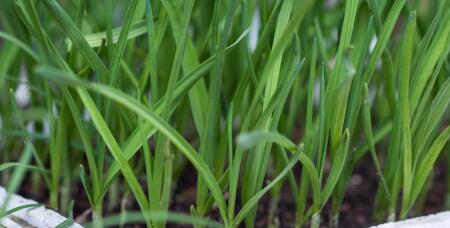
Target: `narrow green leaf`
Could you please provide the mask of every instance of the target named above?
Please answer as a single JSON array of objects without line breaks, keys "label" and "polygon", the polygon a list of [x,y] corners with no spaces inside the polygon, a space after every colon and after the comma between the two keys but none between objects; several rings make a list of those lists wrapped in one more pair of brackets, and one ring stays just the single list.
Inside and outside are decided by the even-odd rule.
[{"label": "narrow green leaf", "polygon": [[47,170],[43,168],[32,165],[24,164],[16,162],[5,162],[7,163],[0,164],[0,172],[1,172],[8,169],[12,168],[23,167],[23,168],[42,173],[48,173],[48,170]]},{"label": "narrow green leaf", "polygon": [[431,76],[431,74],[439,58],[444,52],[444,47],[450,33],[450,11],[448,11],[442,20],[443,22],[437,32],[429,48],[424,56],[419,60],[415,73],[411,78],[414,83],[411,83],[411,107],[414,108],[416,107],[420,97],[422,94],[428,80]]},{"label": "narrow green leaf", "polygon": [[[147,33],[147,27],[146,29],[147,20],[139,20],[141,21],[134,22],[129,29],[129,31],[126,39],[128,40],[136,38]],[[95,48],[100,47],[103,40],[106,40],[107,36],[107,31],[103,31],[101,32],[86,34],[82,35],[86,41],[91,48]],[[112,43],[115,44],[119,41],[119,37],[122,30],[123,26],[122,26],[112,29]],[[68,50],[71,50],[73,46],[73,43],[71,39],[66,39],[65,42]]]},{"label": "narrow green leaf", "polygon": [[83,56],[88,64],[93,68],[97,70],[102,74],[106,75],[108,71],[106,67],[89,45],[79,29],[70,17],[61,7],[55,0],[45,0],[43,2],[56,21],[64,32],[72,41],[74,45],[78,49],[79,53]]},{"label": "narrow green leaf", "polygon": [[436,160],[450,137],[450,127],[447,127],[436,139],[432,145],[427,152],[424,158],[420,163],[417,170],[414,174],[416,175],[413,184],[414,188],[412,189],[409,208],[408,209],[412,206],[422,189],[429,175],[435,164]]},{"label": "narrow green leaf", "polygon": [[0,209],[0,218],[2,218],[24,209],[31,209],[36,208],[41,206],[43,205],[37,204],[25,204],[27,205],[22,205],[11,209],[6,211],[1,211]]},{"label": "narrow green leaf", "polygon": [[442,120],[442,118],[445,114],[450,104],[450,77],[444,83],[441,88],[436,95],[428,109],[426,115],[424,119],[420,119],[421,122],[418,126],[417,134],[413,137],[421,140],[415,140],[413,145],[416,152],[415,163],[416,165],[418,161],[422,156],[425,152],[425,147],[430,140],[433,133],[439,125],[438,125]]},{"label": "narrow green leaf", "polygon": [[341,142],[342,138],[341,138],[344,126],[345,116],[346,116],[348,99],[352,83],[353,77],[348,77],[338,85],[334,91],[329,94],[334,94],[334,98],[330,98],[328,101],[330,106],[329,105],[329,110],[334,110],[335,114],[331,116],[330,123],[329,122],[330,129],[330,133],[331,149],[332,153],[331,155],[333,159],[338,146]]},{"label": "narrow green leaf", "polygon": [[331,167],[330,174],[327,179],[326,183],[323,188],[321,194],[321,207],[323,207],[326,203],[333,192],[336,185],[341,175],[345,165],[349,148],[349,132],[347,128],[344,133],[341,141],[336,152],[335,158],[333,162]]},{"label": "narrow green leaf", "polygon": [[413,50],[414,39],[416,24],[416,13],[412,12],[409,17],[406,29],[402,56],[400,66],[400,86],[399,90],[400,96],[400,109],[402,134],[403,168],[403,184],[402,217],[406,215],[404,211],[409,203],[410,194],[412,185],[412,161],[411,136],[410,115],[409,94],[410,72]]},{"label": "narrow green leaf", "polygon": [[302,148],[299,148],[295,153],[288,164],[286,166],[274,180],[273,180],[261,190],[258,192],[246,202],[242,208],[236,216],[236,217],[231,224],[232,227],[238,226],[243,219],[247,216],[256,205],[258,202],[263,196],[265,194],[280,181],[283,179],[298,161],[301,155],[304,155],[303,150]]},{"label": "narrow green leaf", "polygon": [[[174,92],[174,100],[181,100],[181,98],[187,94],[187,93],[198,81],[212,66],[215,56],[212,56],[199,65],[193,70],[185,76],[178,82]],[[124,147],[124,155],[128,160],[135,154],[142,144],[142,136],[148,138],[152,136],[156,131],[153,125],[147,122],[142,125],[140,125],[134,130],[126,141]],[[106,178],[106,182],[105,186],[109,186],[115,176],[119,170],[118,164],[113,163],[107,174]],[[243,32],[239,38],[227,48],[227,52],[231,51],[248,33],[250,31],[248,29]],[[160,100],[153,108],[154,112],[159,115],[162,111],[162,105],[164,97],[160,99]],[[106,192],[106,187],[102,194],[103,196]]]},{"label": "narrow green leaf", "polygon": [[108,85],[112,85],[116,82],[118,75],[120,67],[120,63],[122,59],[125,50],[127,39],[128,41],[128,36],[133,19],[134,14],[138,1],[139,0],[130,0],[127,8],[124,20],[118,39],[116,46],[115,46],[111,62],[110,69],[108,77]]},{"label": "narrow green leaf", "polygon": [[0,32],[0,38],[2,38],[12,43],[23,50],[26,53],[35,61],[38,62],[39,60],[38,56],[35,54],[33,50],[24,43],[15,37],[5,32],[1,31]]},{"label": "narrow green leaf", "polygon": [[[134,98],[126,94],[119,90],[99,84],[86,82],[72,77],[64,76],[64,73],[49,67],[37,67],[36,72],[41,75],[65,84],[76,87],[77,89],[84,88],[97,92],[113,100],[134,112],[141,117],[149,122],[164,135],[171,140],[174,145],[187,157],[198,171],[203,176],[211,191],[219,207],[222,217],[226,222],[226,206],[221,189],[220,188],[212,173],[200,156],[185,139],[166,122],[148,108],[141,104]],[[103,137],[108,143],[113,154],[121,167],[122,171],[125,175],[130,175],[126,178],[134,182],[134,181],[130,174],[131,170],[124,157],[123,153],[117,154],[120,150],[119,148],[101,117],[98,112],[92,112],[91,115],[92,119],[98,121],[98,128]],[[96,106],[86,99],[81,98],[84,100],[86,107],[94,107]],[[143,198],[146,196],[139,196]]]},{"label": "narrow green leaf", "polygon": [[377,155],[375,147],[375,141],[372,132],[372,123],[371,118],[370,109],[369,90],[367,84],[365,84],[365,97],[363,109],[363,116],[364,118],[363,125],[366,137],[368,142],[370,154],[374,163],[375,168],[378,176],[388,197],[390,197],[390,191],[382,171],[382,168]]},{"label": "narrow green leaf", "polygon": [[241,149],[246,150],[257,145],[262,142],[267,142],[274,143],[278,144],[283,147],[290,151],[296,150],[297,146],[293,142],[278,133],[274,132],[252,132],[250,133],[242,134],[237,137],[237,142],[241,147]]}]

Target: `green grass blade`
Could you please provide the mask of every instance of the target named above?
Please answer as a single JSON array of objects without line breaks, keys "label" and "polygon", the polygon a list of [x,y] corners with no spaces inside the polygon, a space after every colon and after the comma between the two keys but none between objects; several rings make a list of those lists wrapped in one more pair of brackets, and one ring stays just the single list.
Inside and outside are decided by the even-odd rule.
[{"label": "green grass blade", "polygon": [[41,206],[43,205],[37,204],[28,204],[20,206],[19,206],[6,211],[1,211],[0,209],[0,218],[6,217],[7,216],[24,209],[31,209],[36,208]]},{"label": "green grass blade", "polygon": [[336,59],[336,63],[330,77],[330,81],[329,85],[334,87],[343,80],[344,74],[343,64],[344,58],[344,52],[349,48],[352,36],[357,11],[358,7],[358,0],[350,0],[346,2],[345,13],[344,17],[342,30],[337,54]]},{"label": "green grass blade", "polygon": [[[146,20],[147,42],[148,42],[149,50],[148,63],[151,67],[149,72],[151,80],[151,91],[152,101],[157,101],[159,94],[158,90],[158,86],[157,55],[157,49],[155,37],[155,26],[153,22],[153,9],[152,4],[150,0],[146,0],[146,6],[145,10]],[[147,83],[148,73],[142,77],[141,84],[141,90],[145,90],[144,89]],[[129,32],[132,33],[132,31]]]},{"label": "green grass blade", "polygon": [[274,143],[278,144],[283,147],[290,151],[296,150],[297,146],[296,144],[295,144],[290,140],[276,132],[252,132],[250,133],[242,134],[237,137],[237,142],[241,147],[241,149],[246,150],[257,145],[262,142],[267,142]]},{"label": "green grass blade", "polygon": [[124,20],[118,39],[117,43],[115,47],[110,65],[110,69],[108,77],[108,85],[112,85],[116,82],[118,75],[120,67],[120,63],[122,59],[125,50],[127,39],[128,41],[128,36],[133,19],[134,14],[138,1],[138,0],[129,1],[126,13]]},{"label": "green grass blade", "polygon": [[[170,195],[166,194],[171,190],[166,188],[170,185],[172,168],[170,150],[164,137],[156,137],[156,152],[155,156],[153,178],[152,182],[153,186],[150,190],[153,204],[152,210],[160,210],[168,207],[168,203]],[[193,0],[185,1],[182,20],[183,26],[181,29],[183,29],[182,35],[177,43],[177,47],[169,77],[165,99],[163,104],[162,119],[168,122],[173,106],[174,99],[173,101],[174,94],[173,92],[179,75],[182,62],[185,51],[188,32],[188,27],[190,20],[193,4]],[[157,226],[164,227],[164,223],[158,223]]]},{"label": "green grass blade", "polygon": [[349,132],[347,128],[344,133],[341,141],[336,152],[335,160],[333,162],[331,168],[330,173],[324,186],[321,193],[321,207],[323,207],[328,200],[332,193],[341,175],[345,165],[349,148]]},{"label": "green grass blade", "polygon": [[409,198],[411,193],[412,181],[412,165],[411,132],[411,128],[410,123],[411,115],[409,101],[409,93],[410,73],[415,32],[416,24],[416,13],[412,12],[409,17],[406,29],[403,50],[401,59],[400,78],[400,86],[399,91],[401,123],[402,132],[403,166],[403,182],[402,217],[406,216],[404,209],[405,210],[409,204]]},{"label": "green grass blade", "polygon": [[43,168],[37,166],[24,164],[23,163],[13,162],[5,162],[7,163],[0,164],[0,172],[7,170],[7,169],[16,168],[22,167],[29,170],[38,172],[43,173],[48,173],[49,171]]},{"label": "green grass blade", "polygon": [[93,147],[90,141],[88,132],[86,128],[83,123],[83,121],[81,118],[81,113],[78,108],[71,94],[71,92],[66,89],[63,89],[63,94],[64,92],[68,104],[72,114],[72,117],[74,121],[82,141],[84,148],[90,173],[92,175],[92,179],[94,187],[94,195],[97,196],[100,192],[101,185],[98,172],[99,171],[96,165],[96,161]]},{"label": "green grass blade", "polygon": [[413,186],[416,186],[412,189],[409,208],[413,206],[413,204],[419,195],[434,165],[436,160],[450,137],[450,127],[447,127],[436,139],[432,145],[427,152],[425,157],[420,163],[415,173],[415,177],[413,181]]},{"label": "green grass blade", "polygon": [[[146,26],[147,22],[147,20],[140,20],[138,21],[133,23],[129,29],[128,35],[127,36],[127,40],[130,40],[138,37],[147,33],[148,33]],[[107,31],[103,31],[101,32],[86,34],[82,35],[86,41],[91,48],[95,48],[100,47],[103,40],[106,40],[107,36]],[[112,41],[113,45],[118,43],[120,34],[122,30],[123,26],[121,26],[116,28],[112,29]],[[71,50],[73,46],[73,43],[71,39],[66,39],[65,42],[68,49]]]},{"label": "green grass blade", "polygon": [[[71,86],[77,86],[79,91],[81,87],[95,91],[115,101],[134,112],[142,118],[148,121],[163,134],[172,141],[172,142],[191,162],[203,176],[211,191],[219,207],[222,217],[226,222],[226,205],[220,188],[212,173],[203,160],[187,141],[166,122],[148,108],[139,103],[137,100],[126,94],[121,91],[104,85],[86,82],[75,78],[66,76],[61,72],[52,68],[46,67],[40,67],[36,69],[38,74],[56,80],[61,83],[70,83]],[[91,115],[93,119],[97,119],[101,131],[105,130],[103,133],[106,142],[111,143],[111,150],[116,151],[120,151],[120,148],[115,148],[117,147],[114,142],[111,133],[107,131],[107,127],[98,113],[93,112]],[[115,154],[122,169],[127,166],[128,166],[125,159],[122,154]],[[85,101],[87,107],[95,105]],[[128,170],[122,170],[124,174],[128,173]]]},{"label": "green grass blade", "polygon": [[342,135],[347,108],[348,98],[350,93],[353,77],[348,77],[343,81],[341,82],[331,94],[335,94],[334,99],[329,99],[330,105],[328,108],[330,110],[335,110],[335,115],[332,116],[330,120],[330,131],[331,155],[333,160],[336,151],[338,146],[341,142],[342,138],[341,137]]},{"label": "green grass blade", "polygon": [[428,80],[431,76],[433,69],[438,61],[439,57],[443,54],[445,49],[443,48],[448,39],[450,32],[450,11],[448,11],[443,19],[443,23],[438,30],[429,48],[426,53],[421,59],[418,64],[415,72],[411,80],[415,82],[411,84],[411,107],[414,108],[416,107],[420,97],[422,94]]},{"label": "green grass blade", "polygon": [[[251,133],[242,134],[238,136],[237,141],[238,145],[244,150],[254,147],[263,142],[266,143],[268,142],[277,144],[282,147],[295,154],[297,151],[301,151],[301,155],[299,155],[299,161],[304,165],[307,172],[312,182],[313,193],[314,201],[313,199],[315,211],[319,210],[320,202],[320,185],[317,171],[313,163],[303,151],[303,145],[298,146],[292,142],[292,141],[276,132],[249,132]],[[282,171],[279,175],[281,175]]]},{"label": "green grass blade", "polygon": [[[212,67],[215,56],[212,56],[199,65],[193,70],[184,77],[178,82],[174,92],[175,96],[174,100],[181,100],[187,93],[210,68]],[[148,138],[154,134],[156,130],[152,124],[145,122],[144,124],[137,127],[129,137],[126,141],[124,147],[124,155],[128,160],[133,156],[142,145],[142,135],[146,138]],[[114,177],[119,170],[118,164],[113,163],[106,176],[106,182],[105,186],[109,186]],[[228,46],[227,51],[231,51],[241,41],[248,34],[249,30],[245,30],[241,35],[235,42]],[[156,114],[161,114],[162,110],[163,97],[153,108]]]},{"label": "green grass blade", "polygon": [[35,54],[33,50],[24,43],[12,35],[9,34],[3,31],[0,31],[0,38],[2,38],[12,43],[23,50],[26,53],[34,60],[38,63],[39,59],[37,55]]},{"label": "green grass blade", "polygon": [[[215,153],[211,153],[218,144],[217,139],[219,132],[217,127],[218,125],[220,112],[219,111],[220,96],[222,84],[222,79],[225,55],[225,50],[229,35],[231,31],[237,3],[237,0],[231,0],[226,11],[226,15],[223,29],[212,32],[219,37],[217,41],[216,57],[214,66],[210,75],[209,84],[207,113],[200,139],[201,139],[199,151],[207,164],[213,169],[216,167],[211,167],[213,164]],[[197,203],[200,211],[202,211],[207,195],[207,190],[204,186],[203,179],[199,179],[197,186]],[[217,1],[215,4],[219,5],[223,1]],[[212,25],[215,26],[220,27],[217,25]]]},{"label": "green grass blade", "polygon": [[372,132],[372,126],[371,128],[372,123],[371,118],[370,109],[369,90],[367,84],[365,84],[365,97],[363,109],[363,116],[364,118],[363,125],[366,137],[368,142],[370,155],[371,155],[377,174],[385,191],[387,196],[390,198],[390,191],[382,171],[382,167],[378,158],[375,147],[375,141]]},{"label": "green grass blade", "polygon": [[427,111],[425,119],[419,120],[422,122],[419,125],[417,132],[414,138],[420,139],[413,143],[416,153],[415,164],[417,164],[418,160],[422,158],[422,156],[425,152],[425,147],[429,141],[432,134],[436,129],[439,125],[437,124],[442,121],[442,119],[446,112],[450,104],[450,79],[447,79],[444,83],[441,88],[437,93],[430,106],[428,111]]},{"label": "green grass blade", "polygon": [[236,216],[232,223],[232,226],[236,226],[240,224],[240,223],[254,208],[258,202],[263,196],[265,194],[288,174],[288,173],[298,161],[299,160],[301,155],[304,155],[303,150],[304,149],[298,149],[293,156],[290,161],[286,166],[274,180],[273,180],[261,190],[248,200],[247,202],[242,208]]},{"label": "green grass blade", "polygon": [[87,63],[91,65],[91,67],[97,70],[104,75],[109,71],[97,55],[91,48],[86,40],[83,36],[81,32],[73,21],[55,0],[47,0],[42,1],[49,11],[58,23],[60,27],[64,32],[72,41],[74,45],[78,50],[80,54],[84,57]]}]

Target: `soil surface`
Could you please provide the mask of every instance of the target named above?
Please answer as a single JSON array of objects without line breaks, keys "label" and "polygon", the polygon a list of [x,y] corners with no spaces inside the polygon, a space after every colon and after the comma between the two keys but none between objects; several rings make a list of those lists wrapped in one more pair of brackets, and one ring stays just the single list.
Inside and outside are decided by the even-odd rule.
[{"label": "soil surface", "polygon": [[[366,157],[359,161],[348,184],[347,189],[341,209],[339,221],[339,227],[352,228],[367,227],[374,224],[372,219],[373,211],[372,205],[374,204],[376,190],[378,182],[376,172],[370,157]],[[435,170],[433,183],[423,209],[423,215],[435,213],[444,210],[445,202],[447,175],[447,165],[444,158],[442,159]],[[294,227],[295,217],[295,205],[292,194],[287,183],[283,188],[277,211],[275,213],[275,221],[271,224],[276,224],[280,227]],[[195,203],[195,184],[196,178],[188,175],[193,172],[186,172],[181,178],[179,189],[185,189],[180,193],[183,197],[178,199],[171,208],[177,211],[184,212],[189,211],[189,206]],[[259,205],[257,219],[255,227],[268,227],[269,222],[268,218],[269,207],[271,200],[268,193],[261,201]],[[330,207],[325,207],[321,220],[321,227],[328,227]],[[218,218],[217,211],[215,211],[213,217]],[[182,226],[173,225],[170,227],[184,227]]]},{"label": "soil surface", "polygon": [[[339,227],[353,228],[362,227],[366,227],[373,224],[372,216],[374,199],[378,181],[371,159],[367,156],[359,161],[348,184],[346,193],[342,204],[339,222]],[[257,217],[255,227],[268,227],[269,224],[274,224],[279,227],[294,227],[295,215],[295,205],[292,194],[287,183],[282,190],[278,206],[272,222],[268,221],[269,207],[271,203],[270,194],[266,194],[259,204]],[[423,208],[423,215],[429,214],[444,210],[446,200],[445,198],[447,190],[447,177],[448,171],[446,159],[441,159],[438,164],[433,176],[433,182]],[[189,213],[190,206],[195,203],[195,192],[197,178],[192,167],[188,166],[180,177],[174,191],[174,196],[171,202],[170,210],[185,213]],[[77,197],[74,209],[74,217],[77,221],[82,223],[91,219],[91,214],[89,208],[89,204],[80,185],[73,189],[73,195]],[[39,202],[48,202],[48,193],[44,188],[40,189],[34,189],[24,186],[19,193],[24,196],[35,200]],[[329,218],[329,207],[325,207],[321,220],[321,227],[328,227]],[[129,195],[129,200],[125,202],[124,206],[131,210],[136,210],[139,208]],[[219,220],[218,210],[213,208],[209,216],[210,219]],[[166,227],[190,227],[192,226],[168,223]],[[116,213],[120,211],[120,208],[114,208],[108,213]],[[143,227],[142,223],[127,227]]]}]

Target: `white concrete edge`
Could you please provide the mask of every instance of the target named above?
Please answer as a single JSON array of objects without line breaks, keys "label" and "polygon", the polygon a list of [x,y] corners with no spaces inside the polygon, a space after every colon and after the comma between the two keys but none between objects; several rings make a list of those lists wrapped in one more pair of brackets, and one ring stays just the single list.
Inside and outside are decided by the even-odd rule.
[{"label": "white concrete edge", "polygon": [[371,227],[374,228],[425,228],[446,227],[450,227],[450,211],[444,211],[446,212],[441,212],[434,214],[429,215],[400,221],[396,222],[391,222],[374,226]]},{"label": "white concrete edge", "polygon": [[[48,209],[43,206],[34,208],[26,208],[18,211],[4,218],[0,218],[0,227],[2,226],[10,228],[23,227],[22,223],[16,221],[18,220],[22,221],[34,227],[51,228],[55,227],[68,219],[52,210]],[[20,206],[32,204],[38,204],[38,202],[32,200],[26,199],[18,195],[14,194],[10,194],[8,203],[6,206],[6,211]],[[4,188],[0,186],[0,208],[4,206],[5,201],[9,195]],[[80,224],[75,223],[70,226],[72,228],[83,228]]]}]

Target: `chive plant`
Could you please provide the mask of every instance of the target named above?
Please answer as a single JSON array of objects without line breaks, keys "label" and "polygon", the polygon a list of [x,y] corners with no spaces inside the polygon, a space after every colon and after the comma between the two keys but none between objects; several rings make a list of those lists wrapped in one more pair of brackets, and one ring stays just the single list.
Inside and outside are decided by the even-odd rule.
[{"label": "chive plant", "polygon": [[[258,208],[263,197],[271,200],[267,215],[269,225],[275,225],[281,196],[288,188],[295,203],[295,226],[320,227],[326,213],[331,227],[338,227],[342,203],[355,167],[371,161],[376,171],[378,188],[366,193],[374,199],[374,222],[392,221],[420,213],[432,183],[433,171],[440,157],[448,156],[450,87],[450,1],[362,0],[333,1],[305,0],[184,0],[77,1],[37,0],[5,0],[0,3],[0,154],[1,183],[12,193],[24,188],[48,191],[48,199],[42,202],[68,216],[81,198],[86,198],[92,211],[92,222],[88,226],[111,226],[138,223],[151,227],[165,227],[168,222],[188,223],[196,227],[254,227],[258,219]],[[182,213],[171,211],[176,193],[189,166],[193,167],[196,193],[189,210]],[[133,211],[122,204],[131,197],[138,210]],[[5,210],[2,203],[0,217],[15,212]],[[24,96],[24,89],[29,95],[25,102],[19,102]]]}]

